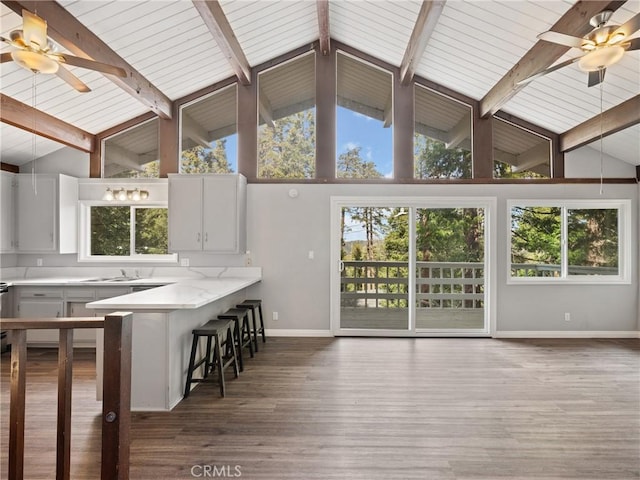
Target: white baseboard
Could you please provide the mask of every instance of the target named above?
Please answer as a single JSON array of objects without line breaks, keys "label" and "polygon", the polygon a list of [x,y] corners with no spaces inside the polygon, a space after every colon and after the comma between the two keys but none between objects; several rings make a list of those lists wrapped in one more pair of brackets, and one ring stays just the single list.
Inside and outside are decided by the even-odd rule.
[{"label": "white baseboard", "polygon": [[496,331],[493,336],[495,338],[640,338],[640,331]]},{"label": "white baseboard", "polygon": [[268,338],[269,336],[276,337],[332,337],[333,333],[329,330],[321,330],[299,329],[266,329],[265,334]]}]

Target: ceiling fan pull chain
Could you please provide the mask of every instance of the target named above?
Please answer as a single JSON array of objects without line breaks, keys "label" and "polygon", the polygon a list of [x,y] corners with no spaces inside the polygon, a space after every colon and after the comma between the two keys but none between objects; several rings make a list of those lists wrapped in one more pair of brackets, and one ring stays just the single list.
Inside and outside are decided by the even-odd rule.
[{"label": "ceiling fan pull chain", "polygon": [[604,70],[602,67],[599,71],[600,79],[599,87],[600,95],[600,195],[603,196],[603,84]]},{"label": "ceiling fan pull chain", "polygon": [[[32,128],[32,166],[31,170],[32,176],[32,187],[36,196],[37,196],[36,171],[37,140],[36,139],[37,116],[34,113],[33,117]],[[37,92],[36,83],[36,72],[32,72],[32,108],[35,110],[37,104],[37,100],[36,96]]]}]

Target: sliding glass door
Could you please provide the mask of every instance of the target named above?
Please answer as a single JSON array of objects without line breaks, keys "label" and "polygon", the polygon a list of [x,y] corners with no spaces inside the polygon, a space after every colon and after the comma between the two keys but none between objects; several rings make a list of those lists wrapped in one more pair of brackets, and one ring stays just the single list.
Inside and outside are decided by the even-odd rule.
[{"label": "sliding glass door", "polygon": [[424,336],[437,335],[485,335],[489,334],[488,297],[488,256],[487,228],[490,209],[495,202],[490,199],[435,199],[429,198],[391,199],[356,199],[337,197],[332,200],[332,329],[336,335]]},{"label": "sliding glass door", "polygon": [[415,244],[416,299],[415,304],[416,331],[445,331],[452,330],[483,331],[485,326],[484,306],[485,302],[485,254],[484,235],[485,213],[484,208],[415,208],[416,231]]},{"label": "sliding glass door", "polygon": [[406,212],[398,208],[384,208],[368,206],[342,206],[340,210],[341,221],[340,284],[340,329],[409,330],[408,268],[408,220]]}]

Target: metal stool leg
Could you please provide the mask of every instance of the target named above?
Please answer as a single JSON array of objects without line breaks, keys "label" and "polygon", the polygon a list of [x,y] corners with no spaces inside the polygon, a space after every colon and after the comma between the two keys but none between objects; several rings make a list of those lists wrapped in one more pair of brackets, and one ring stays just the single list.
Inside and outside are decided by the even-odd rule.
[{"label": "metal stool leg", "polygon": [[187,374],[187,378],[185,386],[184,397],[185,399],[189,396],[190,392],[191,381],[193,376],[193,370],[195,362],[195,359],[199,336],[194,334],[193,338],[189,365]]}]

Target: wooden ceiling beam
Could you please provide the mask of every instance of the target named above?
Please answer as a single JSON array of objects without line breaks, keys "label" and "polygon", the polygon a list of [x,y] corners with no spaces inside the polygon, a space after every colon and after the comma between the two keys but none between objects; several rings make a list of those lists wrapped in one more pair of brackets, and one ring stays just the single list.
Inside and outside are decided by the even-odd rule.
[{"label": "wooden ceiling beam", "polygon": [[329,11],[329,0],[317,0],[316,2],[318,22],[319,32],[319,44],[321,55],[329,55],[330,51],[330,34]]},{"label": "wooden ceiling beam", "polygon": [[85,152],[93,152],[96,144],[96,140],[94,135],[66,122],[18,101],[1,93],[0,94],[0,121],[32,133]]},{"label": "wooden ceiling beam", "polygon": [[123,68],[127,73],[126,77],[104,74],[108,79],[149,108],[162,118],[170,119],[172,112],[172,103],[170,99],[114,51],[104,42],[94,34],[58,3],[54,1],[29,1],[25,0],[17,1],[3,0],[1,1],[20,16],[23,9],[33,12],[47,21],[49,36],[55,41],[75,55],[84,58]]},{"label": "wooden ceiling beam", "polygon": [[251,82],[251,69],[248,61],[239,42],[232,29],[228,20],[223,11],[221,6],[217,0],[193,0],[194,5],[203,19],[205,24],[232,67],[239,81],[243,85],[249,85]]},{"label": "wooden ceiling beam", "polygon": [[410,83],[414,75],[416,69],[425,50],[429,40],[438,22],[438,20],[445,6],[446,0],[423,0],[423,2],[406,49],[400,68],[400,76],[401,84],[406,86]]},{"label": "wooden ceiling beam", "polygon": [[[539,40],[489,91],[480,102],[480,114],[483,119],[496,112],[525,85],[518,85],[519,82],[549,67],[570,49],[569,47]],[[597,0],[579,0],[552,26],[550,30],[574,36],[581,37],[590,32],[594,28],[588,23],[591,17],[604,10],[610,10],[615,11],[623,5],[625,1]]]},{"label": "wooden ceiling beam", "polygon": [[575,149],[592,142],[603,136],[607,136],[637,124],[640,123],[640,95],[636,95],[630,99],[604,112],[593,117],[560,135],[560,152],[566,152]]}]

